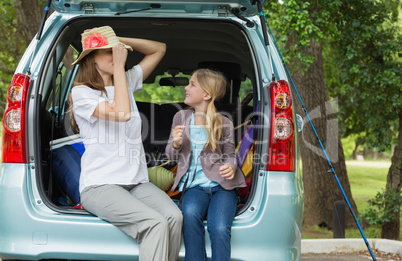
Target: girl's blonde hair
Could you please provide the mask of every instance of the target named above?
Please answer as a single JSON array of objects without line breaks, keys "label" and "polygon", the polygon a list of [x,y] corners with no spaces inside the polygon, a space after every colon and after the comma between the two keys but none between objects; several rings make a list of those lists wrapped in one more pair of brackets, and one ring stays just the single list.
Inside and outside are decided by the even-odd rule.
[{"label": "girl's blonde hair", "polygon": [[[87,86],[95,90],[98,90],[107,95],[104,82],[101,76],[97,70],[95,64],[94,57],[97,51],[95,50],[87,55],[79,62],[80,66],[74,81],[74,86],[83,85]],[[73,103],[71,95],[71,90],[68,98],[70,118],[72,127],[75,132],[79,133],[79,129],[74,117],[73,111]]]},{"label": "girl's blonde hair", "polygon": [[222,73],[208,69],[197,69],[193,74],[196,78],[202,89],[210,95],[212,99],[211,100],[207,107],[206,116],[206,129],[208,133],[208,138],[207,142],[205,146],[209,146],[212,151],[215,151],[217,142],[221,139],[222,133],[222,117],[216,110],[215,101],[218,101],[224,97],[226,91],[227,83],[225,76]]}]

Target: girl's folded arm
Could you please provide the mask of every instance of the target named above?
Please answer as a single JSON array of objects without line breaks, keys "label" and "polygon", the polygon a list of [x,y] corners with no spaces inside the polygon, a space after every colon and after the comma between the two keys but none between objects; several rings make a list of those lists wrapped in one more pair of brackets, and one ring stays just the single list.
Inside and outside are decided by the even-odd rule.
[{"label": "girl's folded arm", "polygon": [[178,159],[181,148],[177,149],[176,150],[173,146],[173,135],[172,137],[173,130],[176,126],[180,124],[178,114],[176,114],[173,119],[171,130],[169,137],[168,143],[165,150],[168,159],[172,160],[176,160]]}]

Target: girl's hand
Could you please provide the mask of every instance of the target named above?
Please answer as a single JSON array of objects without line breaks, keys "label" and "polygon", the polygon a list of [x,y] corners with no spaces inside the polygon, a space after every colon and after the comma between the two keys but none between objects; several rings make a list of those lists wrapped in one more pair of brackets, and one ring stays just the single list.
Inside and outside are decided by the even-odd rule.
[{"label": "girl's hand", "polygon": [[235,174],[231,166],[229,165],[224,165],[219,168],[220,174],[223,178],[230,180],[234,178],[234,174]]},{"label": "girl's hand", "polygon": [[173,146],[175,149],[179,149],[182,145],[183,138],[183,134],[185,126],[183,125],[179,125],[175,127],[174,128],[172,132],[173,142]]}]

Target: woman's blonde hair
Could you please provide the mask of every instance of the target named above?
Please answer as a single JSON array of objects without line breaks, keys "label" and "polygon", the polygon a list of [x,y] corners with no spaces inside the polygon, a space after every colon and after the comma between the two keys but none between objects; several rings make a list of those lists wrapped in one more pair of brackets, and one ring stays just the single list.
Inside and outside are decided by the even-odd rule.
[{"label": "woman's blonde hair", "polygon": [[[77,73],[76,77],[74,81],[74,86],[83,85],[87,86],[95,90],[98,90],[107,95],[104,82],[101,76],[97,70],[95,64],[95,55],[97,51],[95,50],[88,54],[83,59],[79,61],[79,69]],[[79,129],[74,117],[73,111],[73,103],[71,95],[71,90],[68,98],[70,118],[71,118],[71,124],[75,132],[79,133]]]},{"label": "woman's blonde hair", "polygon": [[193,74],[196,78],[202,89],[210,95],[212,99],[211,100],[207,107],[206,116],[206,129],[208,133],[208,138],[207,142],[205,146],[209,146],[212,151],[215,151],[217,142],[221,139],[222,133],[222,117],[216,110],[215,101],[218,101],[224,97],[226,91],[227,83],[225,76],[222,73],[208,69],[197,69]]}]

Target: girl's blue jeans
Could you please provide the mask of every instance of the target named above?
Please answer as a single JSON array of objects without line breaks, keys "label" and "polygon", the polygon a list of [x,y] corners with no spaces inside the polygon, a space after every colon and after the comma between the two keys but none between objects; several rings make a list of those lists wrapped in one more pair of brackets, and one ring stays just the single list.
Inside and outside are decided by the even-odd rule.
[{"label": "girl's blue jeans", "polygon": [[212,261],[229,261],[231,252],[231,228],[236,212],[237,199],[235,190],[225,190],[220,185],[213,187],[202,187],[198,186],[186,190],[182,200],[183,226],[183,236],[185,247],[185,261],[206,261],[205,240],[204,218],[207,217],[207,228],[210,236],[212,253]]}]

